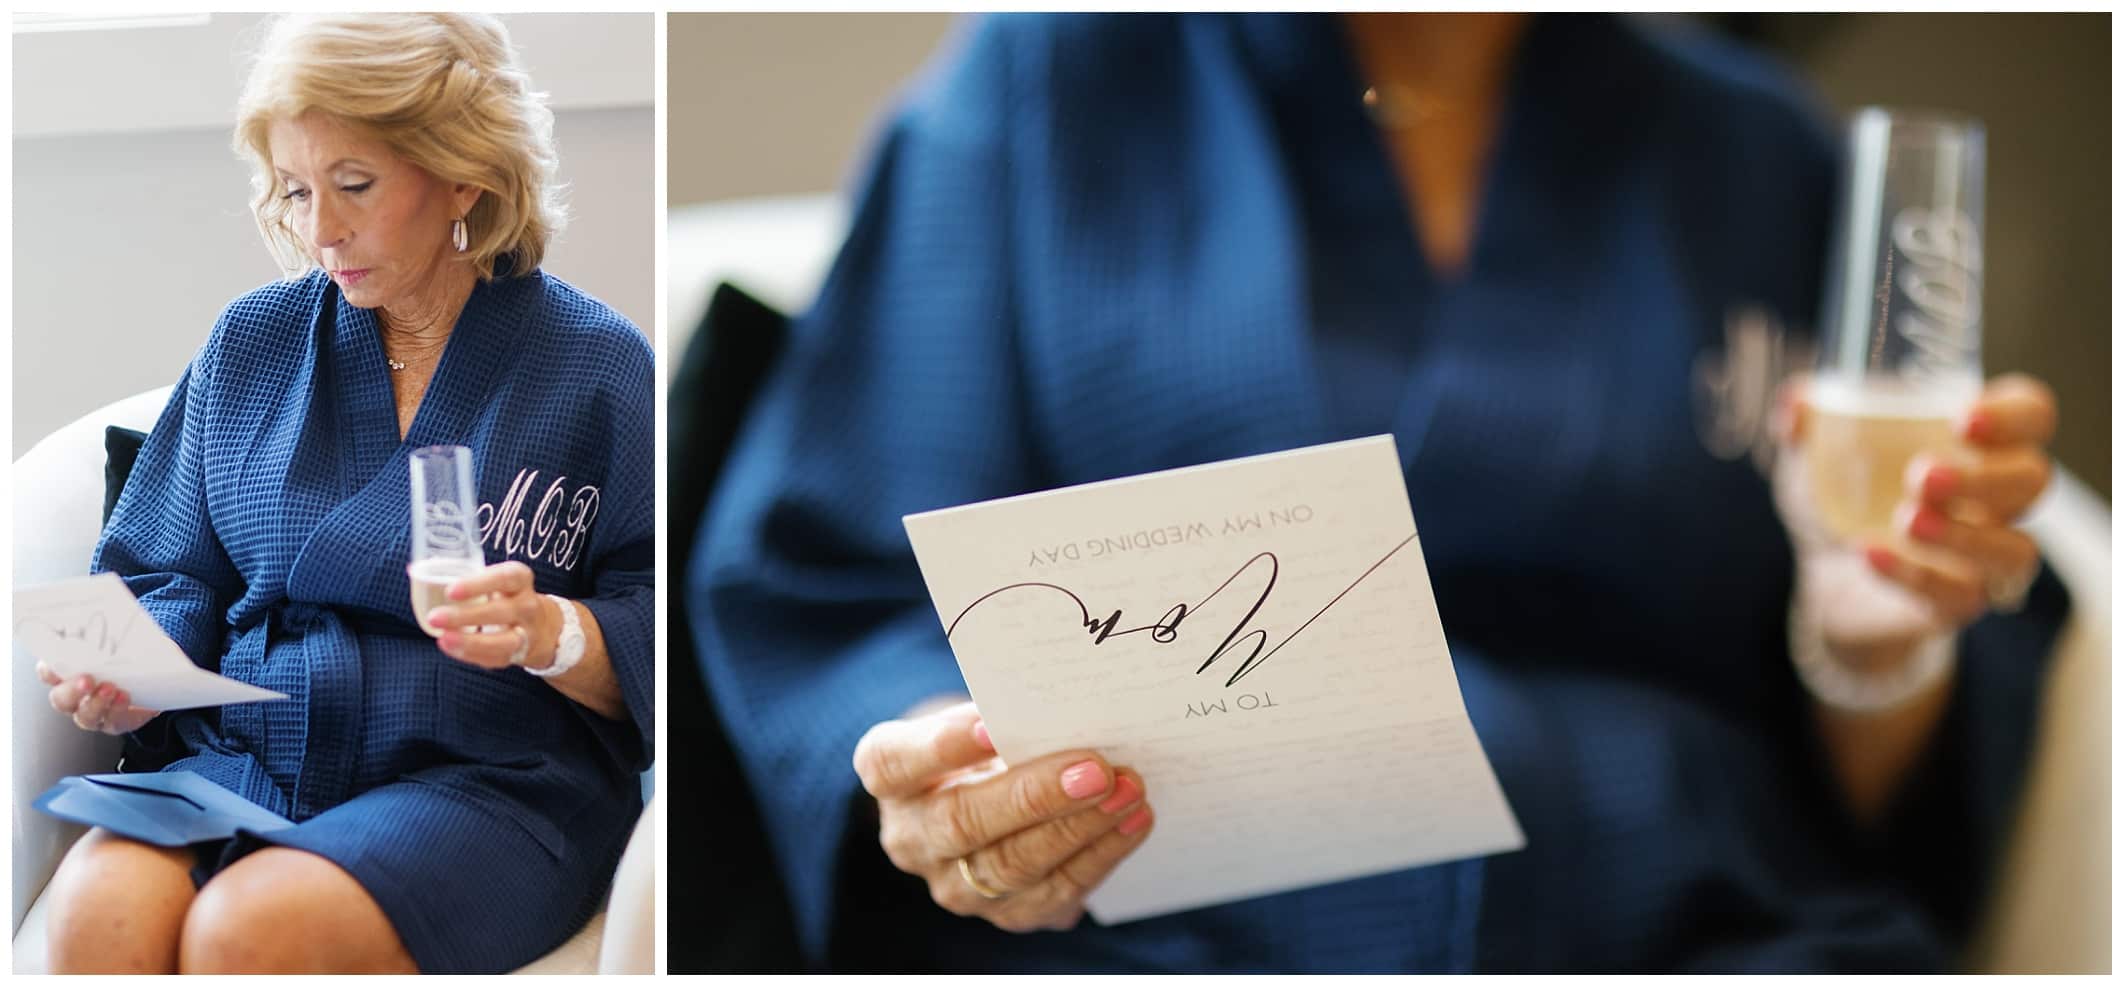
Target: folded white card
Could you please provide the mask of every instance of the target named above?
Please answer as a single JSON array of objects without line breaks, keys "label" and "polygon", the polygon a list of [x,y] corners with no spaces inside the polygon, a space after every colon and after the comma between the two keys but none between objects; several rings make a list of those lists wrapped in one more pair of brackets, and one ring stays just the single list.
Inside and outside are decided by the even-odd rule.
[{"label": "folded white card", "polygon": [[132,705],[160,711],[286,698],[285,694],[235,681],[196,666],[162,630],[115,573],[102,574],[17,590],[13,597],[14,638],[21,649],[66,679],[85,674],[125,689]]},{"label": "folded white card", "polygon": [[1092,749],[1142,774],[1158,821],[1152,835],[1088,899],[1094,917],[1112,923],[1521,847],[1525,841],[1466,715],[1422,556],[1393,439],[1381,436],[1050,491],[909,516],[904,524],[965,679],[1006,764],[1072,748]]}]

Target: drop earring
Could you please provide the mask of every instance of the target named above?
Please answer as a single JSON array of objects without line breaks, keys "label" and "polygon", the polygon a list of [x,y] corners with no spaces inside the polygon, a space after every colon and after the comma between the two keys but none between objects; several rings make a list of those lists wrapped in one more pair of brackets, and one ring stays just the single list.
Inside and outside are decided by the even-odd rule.
[{"label": "drop earring", "polygon": [[469,239],[467,228],[464,219],[457,219],[452,221],[451,228],[451,239],[456,251],[462,253],[468,249]]}]

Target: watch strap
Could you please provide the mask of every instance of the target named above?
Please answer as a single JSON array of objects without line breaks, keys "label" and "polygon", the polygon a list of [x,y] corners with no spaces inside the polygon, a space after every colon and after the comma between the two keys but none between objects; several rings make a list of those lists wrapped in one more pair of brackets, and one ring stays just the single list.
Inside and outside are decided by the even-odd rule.
[{"label": "watch strap", "polygon": [[562,626],[557,638],[554,661],[545,668],[526,668],[532,675],[544,678],[561,675],[572,669],[581,659],[585,649],[585,641],[578,613],[572,602],[553,594],[545,594],[546,598],[555,604],[562,616]]}]

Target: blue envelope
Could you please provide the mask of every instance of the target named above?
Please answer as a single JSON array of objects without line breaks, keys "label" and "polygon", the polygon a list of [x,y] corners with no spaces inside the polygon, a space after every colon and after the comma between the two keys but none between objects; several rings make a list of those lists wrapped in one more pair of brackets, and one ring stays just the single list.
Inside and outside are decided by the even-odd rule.
[{"label": "blue envelope", "polygon": [[69,821],[105,828],[117,834],[154,845],[179,847],[233,837],[239,829],[260,833],[291,827],[294,823],[252,803],[191,771],[73,776],[62,779],[33,802],[37,809]]}]

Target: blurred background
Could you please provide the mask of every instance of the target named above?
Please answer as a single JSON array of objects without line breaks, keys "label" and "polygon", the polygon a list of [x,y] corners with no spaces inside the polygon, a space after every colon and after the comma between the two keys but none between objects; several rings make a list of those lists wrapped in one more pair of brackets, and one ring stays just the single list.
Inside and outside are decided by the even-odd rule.
[{"label": "blurred background", "polygon": [[[2058,972],[2109,969],[2109,548],[2107,502],[2111,495],[2111,32],[2109,15],[1756,14],[1744,15],[1644,15],[1676,30],[1719,33],[1784,64],[1812,88],[1823,113],[1840,117],[1865,104],[1959,110],[1988,126],[1984,331],[1986,371],[2025,370],[2057,389],[2063,421],[2053,452],[2095,495],[2074,494],[2076,525],[2045,544],[2085,597],[2050,674],[2037,760],[1991,906],[1995,917],[1967,960],[1971,969]],[[673,14],[668,18],[668,194],[666,379],[683,382],[670,396],[669,573],[680,586],[711,475],[728,439],[714,423],[737,416],[772,351],[759,338],[778,338],[779,317],[726,294],[717,300],[719,338],[698,368],[680,361],[720,279],[787,313],[806,308],[847,224],[847,194],[882,115],[960,26],[958,16],[933,14]],[[705,820],[707,838],[668,843],[672,929],[669,957],[672,973],[791,969],[797,950],[747,786],[706,698],[681,593],[672,594],[667,624],[672,817]]]},{"label": "blurred background", "polygon": [[[1868,104],[1931,107],[1965,112],[1986,122],[1989,141],[1984,330],[1987,371],[2023,370],[2049,382],[2059,393],[2063,424],[2054,449],[2063,464],[2106,499],[2111,496],[2110,299],[2110,22],[2107,14],[1755,14],[1661,16],[1681,28],[1723,33],[1765,51],[1811,83],[1825,108],[1837,113]],[[844,192],[879,115],[950,32],[957,17],[937,14],[674,15],[669,18],[669,70],[669,198],[674,211],[690,205]],[[676,270],[670,286],[673,345],[705,305],[711,285],[690,283]],[[809,247],[770,239],[746,249],[772,252]],[[761,285],[761,296],[783,305],[802,301]]]},{"label": "blurred background", "polygon": [[[13,457],[64,424],[113,401],[174,382],[228,301],[281,275],[248,212],[249,167],[230,149],[235,106],[264,14],[194,15],[17,15],[13,22],[14,141]],[[571,222],[549,254],[546,269],[613,306],[648,333],[655,325],[654,16],[646,14],[504,15],[533,81],[551,100]]]}]

